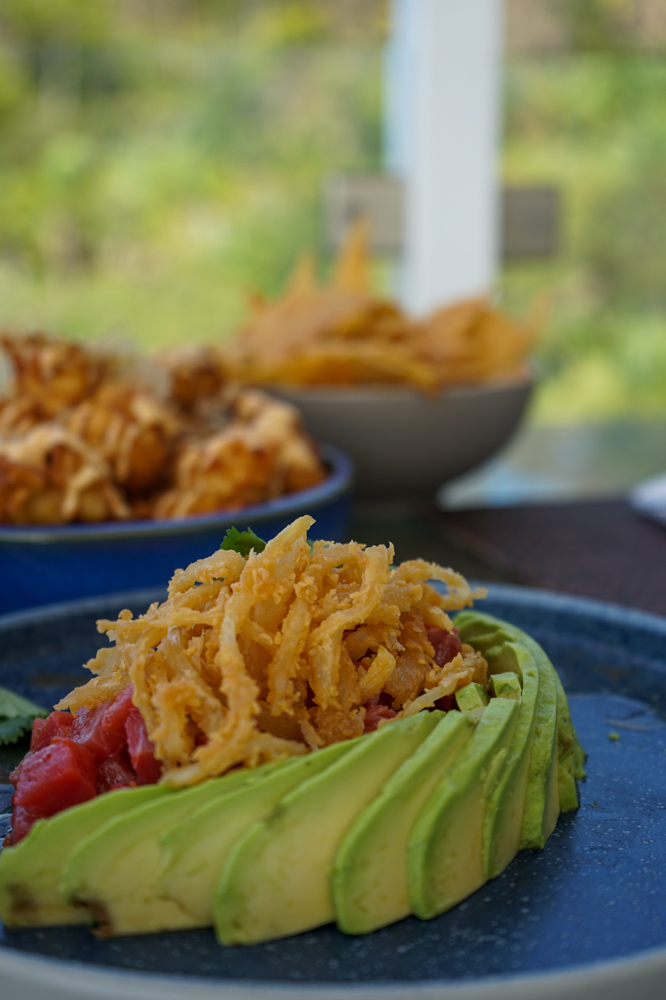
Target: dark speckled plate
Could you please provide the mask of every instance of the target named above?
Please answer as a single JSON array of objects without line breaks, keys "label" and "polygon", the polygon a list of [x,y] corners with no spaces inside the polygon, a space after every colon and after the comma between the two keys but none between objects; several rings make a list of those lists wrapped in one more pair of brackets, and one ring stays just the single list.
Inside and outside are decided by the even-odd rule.
[{"label": "dark speckled plate", "polygon": [[[453,910],[427,923],[411,918],[362,938],[346,937],[331,926],[293,938],[251,947],[218,947],[211,931],[186,932],[100,941],[80,927],[0,932],[0,967],[3,1000],[87,997],[166,998],[346,998],[368,997],[521,1000],[562,997],[646,1000],[663,996],[666,977],[666,620],[602,604],[517,588],[492,586],[482,608],[527,629],[545,646],[563,678],[581,741],[590,755],[579,813],[562,817],[544,852],[522,852],[503,874]],[[93,620],[113,616],[124,606],[141,612],[151,596],[144,593],[79,603],[0,619],[0,683],[48,705],[85,677],[79,666],[100,644]],[[0,764],[12,765],[7,751]]]}]

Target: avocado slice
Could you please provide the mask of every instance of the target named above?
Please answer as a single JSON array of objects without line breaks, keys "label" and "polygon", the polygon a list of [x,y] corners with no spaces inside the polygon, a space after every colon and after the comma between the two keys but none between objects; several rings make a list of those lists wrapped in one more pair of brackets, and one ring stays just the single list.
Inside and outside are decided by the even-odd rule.
[{"label": "avocado slice", "polygon": [[554,675],[557,701],[557,733],[558,755],[557,776],[560,811],[567,812],[576,809],[580,803],[576,782],[586,777],[584,766],[586,754],[579,741],[573,725],[565,692],[557,674],[542,647],[528,634],[508,623],[489,615],[473,611],[466,611],[456,615],[456,624],[464,633],[463,641],[469,642],[483,652],[483,648],[506,640],[525,644],[532,652],[538,665],[545,668],[550,667]]},{"label": "avocado slice", "polygon": [[487,880],[483,862],[483,842],[484,824],[488,803],[505,766],[519,713],[519,703],[510,699],[495,698],[491,700],[475,730],[458,755],[452,767],[432,793],[416,821],[409,840],[407,855],[409,893],[412,912],[419,917],[427,919],[447,910],[479,888]]},{"label": "avocado slice", "polygon": [[555,672],[551,664],[547,662],[539,665],[539,692],[537,704],[535,727],[529,766],[528,785],[521,831],[520,849],[539,849],[543,848],[554,829],[559,815],[558,758],[557,727],[558,723]]},{"label": "avocado slice", "polygon": [[580,803],[577,781],[586,778],[585,766],[586,754],[579,741],[571,719],[568,702],[560,678],[555,674],[557,692],[558,712],[558,787],[561,813],[573,811],[579,807]]},{"label": "avocado slice", "polygon": [[101,936],[148,932],[197,926],[193,918],[174,902],[156,898],[152,886],[162,864],[162,849],[158,838],[164,829],[187,816],[204,803],[258,779],[262,768],[251,771],[236,771],[189,788],[174,790],[168,796],[144,804],[110,821],[79,843],[66,862],[59,887],[63,898],[74,905],[87,907],[97,925],[96,932]]},{"label": "avocado slice", "polygon": [[26,836],[17,845],[4,848],[0,854],[0,916],[5,925],[12,928],[38,926],[90,923],[90,913],[65,902],[58,890],[62,869],[68,857],[82,840],[99,829],[110,820],[153,800],[173,792],[165,786],[146,785],[140,787],[114,790],[63,811],[48,819],[38,820]]},{"label": "avocado slice", "polygon": [[489,699],[488,693],[483,686],[477,683],[470,683],[459,689],[455,692],[455,697],[458,708],[462,711],[472,711],[487,706]]},{"label": "avocado slice", "polygon": [[521,640],[532,652],[538,664],[545,669],[550,668],[554,676],[557,705],[557,781],[560,812],[569,812],[578,808],[580,803],[577,784],[577,780],[582,780],[587,776],[584,767],[586,755],[578,739],[571,717],[568,702],[561,682],[549,659],[542,648],[532,637],[525,633],[521,633]]},{"label": "avocado slice", "polygon": [[461,712],[451,711],[446,714],[427,738],[388,780],[378,797],[360,812],[345,834],[334,860],[331,883],[336,920],[339,928],[347,934],[363,934],[401,919],[411,913],[407,868],[407,845],[414,822],[437,783],[448,770],[475,727],[473,720]]},{"label": "avocado slice", "polygon": [[218,939],[224,944],[253,943],[292,935],[332,921],[335,916],[330,886],[330,873],[338,847],[346,831],[361,809],[373,801],[392,774],[418,747],[441,719],[443,713],[426,711],[390,723],[361,739],[351,751],[325,771],[303,783],[282,798],[269,817],[253,825],[232,849],[216,892],[214,907],[215,926]]},{"label": "avocado slice", "polygon": [[528,776],[519,848],[543,848],[554,828],[560,811],[558,775],[558,707],[556,673],[545,653],[538,644],[519,629],[492,616],[475,612],[461,612],[455,619],[462,641],[470,643],[486,657],[491,673],[506,671],[501,652],[506,645],[527,650],[533,658],[538,674],[538,692],[535,721],[530,753]]},{"label": "avocado slice", "polygon": [[491,675],[490,680],[492,689],[495,696],[512,698],[519,701],[522,696],[522,688],[520,680],[518,676],[515,672],[504,672]]},{"label": "avocado slice", "polygon": [[540,689],[540,674],[531,652],[523,645],[505,642],[501,647],[492,647],[487,653],[492,681],[502,678],[494,687],[505,692],[509,699],[515,700],[515,686],[518,685],[519,707],[517,723],[501,777],[489,799],[484,823],[483,840],[483,860],[485,876],[489,879],[498,876],[515,856],[521,844],[528,791]]},{"label": "avocado slice", "polygon": [[213,896],[227,857],[235,841],[255,822],[270,813],[280,798],[300,783],[318,774],[349,752],[359,739],[355,739],[334,744],[305,756],[283,761],[280,768],[267,774],[260,780],[216,798],[165,831],[160,838],[165,860],[160,874],[154,885],[156,896],[175,901],[202,927],[213,923]]}]

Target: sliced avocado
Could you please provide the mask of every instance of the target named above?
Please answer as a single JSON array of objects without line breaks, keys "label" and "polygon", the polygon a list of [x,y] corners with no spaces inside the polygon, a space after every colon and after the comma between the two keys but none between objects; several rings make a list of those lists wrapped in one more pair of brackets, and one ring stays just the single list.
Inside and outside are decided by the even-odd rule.
[{"label": "sliced avocado", "polygon": [[71,853],[84,838],[98,830],[108,821],[152,800],[168,795],[172,790],[164,786],[148,785],[140,787],[114,790],[63,811],[48,819],[38,820],[27,835],[16,845],[3,849],[0,855],[0,916],[7,927],[20,927],[90,923],[90,912],[66,903],[58,891],[62,868]]},{"label": "sliced avocado", "polygon": [[260,780],[216,798],[164,832],[160,838],[164,854],[164,866],[153,888],[157,896],[175,901],[202,927],[213,923],[213,895],[229,852],[236,840],[255,822],[270,813],[280,798],[303,781],[321,772],[350,751],[359,740],[350,740],[332,745],[308,755],[283,762],[280,768]]},{"label": "sliced avocado", "polygon": [[463,747],[451,768],[432,793],[415,823],[408,844],[408,879],[411,908],[415,915],[427,919],[447,910],[479,888],[486,880],[483,861],[483,832],[488,800],[492,796],[505,764],[518,716],[518,703],[509,699],[496,698],[491,700],[474,732]]},{"label": "sliced avocado", "polygon": [[483,859],[486,878],[493,878],[500,874],[513,858],[520,847],[528,789],[540,687],[540,674],[532,654],[524,645],[506,642],[500,647],[491,647],[486,654],[491,673],[491,682],[496,690],[506,690],[510,699],[515,700],[515,688],[517,684],[519,699],[518,720],[501,777],[488,802],[483,835]]},{"label": "sliced avocado", "polygon": [[413,824],[435,786],[450,767],[464,744],[474,730],[475,724],[469,717],[459,712],[452,711],[447,713],[422,744],[387,781],[378,797],[360,812],[345,834],[334,860],[331,883],[336,920],[340,929],[349,935],[366,933],[401,919],[411,912],[407,872],[407,845]]},{"label": "sliced avocado", "polygon": [[521,700],[522,694],[522,689],[520,680],[517,674],[513,672],[505,672],[491,675],[490,681],[493,692],[496,697],[507,697],[516,700]]},{"label": "sliced avocado", "polygon": [[586,775],[584,767],[586,755],[578,739],[571,717],[568,702],[560,679],[543,649],[532,637],[525,633],[521,633],[521,639],[531,650],[538,664],[545,669],[550,668],[554,676],[557,705],[557,781],[560,812],[568,812],[577,809],[579,805],[579,797],[576,780],[583,780]]},{"label": "sliced avocado", "polygon": [[462,641],[469,643],[481,651],[489,663],[495,661],[496,667],[491,666],[491,672],[504,670],[498,657],[504,643],[513,644],[528,649],[533,657],[539,673],[539,690],[535,724],[529,768],[528,783],[521,835],[520,848],[543,848],[555,826],[560,809],[560,788],[558,778],[560,748],[558,738],[558,680],[556,672],[542,648],[528,635],[510,624],[488,615],[475,612],[463,612],[455,617]]},{"label": "sliced avocado", "polygon": [[489,700],[488,693],[482,685],[475,683],[470,683],[459,689],[455,692],[455,698],[459,709],[464,712],[483,708],[487,705]]},{"label": "sliced avocado", "polygon": [[572,811],[578,808],[580,803],[577,784],[577,780],[583,780],[586,776],[584,765],[586,754],[579,741],[571,719],[567,698],[560,680],[556,674],[558,710],[558,786],[560,802],[560,808],[563,813]]},{"label": "sliced avocado", "polygon": [[520,849],[538,849],[543,848],[554,829],[560,812],[558,780],[558,752],[557,731],[558,727],[556,673],[548,660],[538,663],[539,679],[539,690],[534,735],[530,760],[527,791],[520,842]]},{"label": "sliced avocado", "polygon": [[[567,791],[569,801],[561,801],[561,811],[568,811],[576,806],[571,803],[579,801],[575,786],[571,795],[571,783],[563,776],[562,771],[568,771],[570,777],[580,781],[586,777],[584,766],[586,754],[579,741],[571,719],[567,698],[556,671],[554,671],[557,691],[558,713],[558,738],[559,782]],[[456,626],[465,628],[465,640],[483,652],[484,645],[492,645],[496,642],[505,640],[525,643],[532,651],[538,664],[545,661],[552,667],[551,663],[542,647],[528,634],[513,626],[492,616],[476,612],[463,612],[456,616]]]},{"label": "sliced avocado", "polygon": [[69,903],[87,907],[97,925],[100,936],[133,933],[141,933],[196,926],[195,921],[174,902],[156,898],[151,886],[161,867],[162,851],[158,837],[163,830],[191,813],[205,802],[255,780],[262,769],[251,771],[237,771],[186,789],[175,790],[158,801],[146,803],[131,811],[110,821],[79,843],[66,862],[60,884],[60,892]]},{"label": "sliced avocado", "polygon": [[330,873],[336,852],[344,834],[359,812],[377,796],[390,776],[418,747],[441,719],[441,712],[421,712],[414,716],[396,720],[361,739],[351,751],[325,771],[303,783],[282,798],[269,817],[253,825],[232,849],[216,892],[214,911],[216,934],[223,944],[251,943],[288,936],[332,921],[335,917],[330,888]]}]

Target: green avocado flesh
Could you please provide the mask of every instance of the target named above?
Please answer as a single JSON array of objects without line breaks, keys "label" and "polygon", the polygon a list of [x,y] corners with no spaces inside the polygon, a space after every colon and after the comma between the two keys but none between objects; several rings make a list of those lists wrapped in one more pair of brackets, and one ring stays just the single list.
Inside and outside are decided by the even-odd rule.
[{"label": "green avocado flesh", "polygon": [[[484,823],[483,844],[483,861],[486,878],[494,878],[502,872],[520,848],[525,820],[528,794],[532,792],[530,785],[532,758],[535,751],[535,733],[539,700],[542,696],[539,671],[530,653],[522,645],[506,642],[489,658],[487,662],[503,671],[496,676],[507,677],[507,668],[512,667],[511,674],[518,679],[521,690],[517,723],[501,776],[489,800]],[[533,781],[539,807],[543,807],[540,792]],[[506,696],[513,701],[512,685],[506,688]]]},{"label": "green avocado flesh", "polygon": [[344,834],[359,812],[375,798],[391,775],[418,747],[441,718],[441,713],[429,712],[396,721],[370,734],[338,762],[321,774],[305,782],[283,798],[268,818],[252,826],[232,850],[216,893],[214,908],[216,933],[223,944],[252,943],[295,934],[332,921],[335,916],[330,888],[330,876],[336,852]]},{"label": "green avocado flesh", "polygon": [[213,920],[213,896],[228,854],[237,838],[255,822],[269,814],[283,796],[302,782],[315,776],[347,754],[358,741],[354,740],[332,745],[316,753],[288,761],[261,780],[210,802],[164,833],[160,839],[164,854],[164,864],[154,887],[157,895],[175,902],[201,926],[209,926]]},{"label": "green avocado flesh", "polygon": [[497,697],[508,697],[519,701],[522,697],[522,691],[521,682],[518,676],[515,672],[508,672],[506,673],[499,673],[491,675],[490,679],[493,692]]},{"label": "green avocado flesh", "polygon": [[411,914],[407,866],[407,846],[413,824],[439,781],[447,771],[474,730],[474,724],[463,712],[448,712],[416,751],[389,779],[376,799],[359,813],[343,838],[334,860],[331,883],[336,920],[340,930],[350,934],[363,934]]},{"label": "green avocado flesh", "polygon": [[483,861],[483,832],[487,806],[505,767],[508,751],[519,714],[518,703],[513,700],[496,698],[489,703],[473,735],[465,744],[453,764],[426,803],[412,829],[407,852],[408,880],[412,912],[424,920],[447,910],[487,882]]},{"label": "green avocado flesh", "polygon": [[530,636],[506,622],[475,611],[463,611],[454,619],[461,636],[488,660],[490,689],[472,683],[456,692],[457,711],[427,711],[382,724],[376,731],[305,755],[216,778],[178,791],[162,785],[112,791],[36,824],[23,840],[0,853],[0,916],[9,928],[92,922],[102,936],[214,926],[221,944],[253,943],[292,935],[335,920],[345,934],[363,934],[413,914],[425,920],[450,908],[503,871],[521,848],[543,848],[561,813],[579,807],[577,782],[585,777],[585,755],[576,736],[563,687],[545,652]]},{"label": "green avocado flesh", "polygon": [[471,683],[455,691],[455,697],[458,708],[462,711],[472,711],[476,709],[483,709],[488,703],[489,699],[488,694],[484,687],[477,683]]},{"label": "green avocado flesh", "polygon": [[59,888],[61,894],[68,902],[87,908],[96,922],[98,933],[103,936],[156,931],[197,926],[196,922],[175,902],[158,898],[153,891],[153,883],[161,868],[163,854],[159,838],[164,830],[188,816],[203,804],[259,780],[262,772],[256,770],[236,772],[183,790],[175,791],[155,802],[150,802],[111,820],[81,842],[70,854],[64,868]]},{"label": "green avocado flesh", "polygon": [[13,847],[5,848],[0,854],[0,916],[7,927],[19,927],[89,923],[91,918],[89,912],[66,903],[58,889],[63,865],[76,846],[109,821],[153,800],[161,798],[172,791],[164,786],[151,785],[135,788],[114,790],[64,811],[47,820],[38,820],[26,837]]},{"label": "green avocado flesh", "polygon": [[538,693],[534,731],[531,743],[528,776],[519,848],[543,848],[555,826],[559,813],[577,808],[578,802],[576,780],[586,776],[582,766],[585,755],[578,741],[571,719],[565,694],[556,672],[542,648],[528,635],[519,629],[490,615],[465,611],[455,617],[462,641],[471,644],[486,657],[491,675],[513,668],[505,665],[502,652],[506,644],[513,644],[531,655],[538,673]]}]

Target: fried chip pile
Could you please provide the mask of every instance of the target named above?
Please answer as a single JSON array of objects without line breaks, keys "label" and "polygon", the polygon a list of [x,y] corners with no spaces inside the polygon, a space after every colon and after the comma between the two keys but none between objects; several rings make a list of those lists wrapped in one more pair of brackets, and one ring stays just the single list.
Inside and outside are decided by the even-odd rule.
[{"label": "fried chip pile", "polygon": [[149,371],[132,370],[123,358],[41,334],[14,336],[3,334],[0,341],[14,372],[9,394],[0,401],[0,522],[15,524],[56,524],[148,517],[169,518],[236,509],[314,485],[327,476],[312,440],[305,435],[296,409],[258,392],[228,389],[219,362],[204,349]]},{"label": "fried chip pile", "polygon": [[[98,621],[98,628],[113,642],[86,665],[96,676],[62,700],[57,709],[91,709],[133,684],[133,701],[141,713],[163,769],[162,781],[175,787],[194,784],[238,766],[253,767],[261,763],[307,753],[334,742],[358,736],[366,730],[369,706],[382,696],[387,717],[405,716],[438,704],[469,682],[487,683],[487,666],[483,657],[467,645],[448,662],[438,665],[427,629],[454,630],[448,611],[468,606],[485,592],[472,590],[459,573],[419,559],[392,568],[393,546],[365,546],[358,543],[308,542],[307,533],[314,519],[304,515],[289,525],[258,553],[221,550],[173,574],[166,602],[153,605],[137,619],[124,610],[117,621]],[[432,579],[445,583],[445,593],[431,585]]]},{"label": "fried chip pile", "polygon": [[394,384],[412,386],[426,392],[435,392],[453,384],[475,384],[527,373],[526,359],[535,342],[538,322],[517,323],[491,304],[488,297],[473,298],[439,309],[419,321],[407,315],[397,304],[377,297],[370,290],[367,241],[363,225],[353,226],[328,285],[317,285],[313,263],[308,257],[299,262],[282,297],[272,302],[255,301],[250,321],[219,353],[229,377],[239,382],[257,385],[292,387],[318,385]]}]

